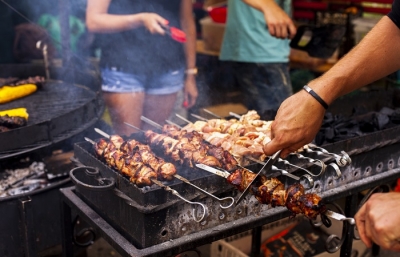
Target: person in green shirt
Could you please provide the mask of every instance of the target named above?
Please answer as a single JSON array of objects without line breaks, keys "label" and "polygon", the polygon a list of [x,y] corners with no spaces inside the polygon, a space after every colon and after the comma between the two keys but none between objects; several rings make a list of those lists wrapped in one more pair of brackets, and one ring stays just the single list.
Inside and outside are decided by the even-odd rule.
[{"label": "person in green shirt", "polygon": [[296,28],[290,17],[291,7],[291,0],[228,0],[228,14],[224,37],[220,54],[220,61],[231,61],[234,77],[244,94],[246,108],[255,110],[261,114],[266,111],[271,110],[277,110],[281,103],[292,94],[292,89],[289,71],[290,38],[294,36],[296,32]]}]

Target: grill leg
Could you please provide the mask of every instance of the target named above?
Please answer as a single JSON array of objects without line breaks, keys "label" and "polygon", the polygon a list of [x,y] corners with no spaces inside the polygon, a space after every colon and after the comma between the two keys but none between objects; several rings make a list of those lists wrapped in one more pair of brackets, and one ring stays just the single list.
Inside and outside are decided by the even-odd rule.
[{"label": "grill leg", "polygon": [[[353,241],[354,231],[353,229],[348,229],[347,233],[342,246],[340,250],[340,257],[349,257],[351,256],[352,248]],[[345,215],[348,217],[354,217],[355,214],[357,210],[358,202],[358,197],[357,193],[355,193],[351,195],[346,197],[345,204]]]},{"label": "grill leg", "polygon": [[261,238],[262,226],[259,226],[252,229],[252,240],[251,257],[256,257],[260,256]]},{"label": "grill leg", "polygon": [[70,206],[63,201],[62,200],[61,206],[62,226],[62,239],[63,257],[68,257],[73,256],[73,247],[72,236],[73,238],[72,229],[72,219],[71,210]]}]

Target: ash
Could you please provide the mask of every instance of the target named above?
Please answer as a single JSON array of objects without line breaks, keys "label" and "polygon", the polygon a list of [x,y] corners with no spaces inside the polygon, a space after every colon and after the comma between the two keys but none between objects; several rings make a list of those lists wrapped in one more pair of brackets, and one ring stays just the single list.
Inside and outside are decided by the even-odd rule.
[{"label": "ash", "polygon": [[4,197],[16,195],[29,192],[37,189],[45,187],[48,183],[47,179],[44,177],[46,169],[45,163],[41,162],[33,162],[30,166],[25,168],[11,169],[6,169],[2,175],[3,179],[0,180],[0,197]]}]

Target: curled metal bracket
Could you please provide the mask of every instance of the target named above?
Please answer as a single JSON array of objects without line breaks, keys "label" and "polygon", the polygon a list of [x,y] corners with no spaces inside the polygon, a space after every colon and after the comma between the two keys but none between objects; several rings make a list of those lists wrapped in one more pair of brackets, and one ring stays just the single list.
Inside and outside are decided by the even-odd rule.
[{"label": "curled metal bracket", "polygon": [[[82,229],[77,232],[75,232],[75,229],[79,223],[79,216],[78,216],[74,219],[73,224],[73,231],[74,229],[73,240],[74,244],[81,247],[86,247],[92,245],[96,239],[96,234],[93,228],[89,227],[85,228]],[[88,238],[86,242],[81,242],[76,238],[81,237],[87,237],[87,235],[91,235]]]},{"label": "curled metal bracket", "polygon": [[326,164],[322,161],[317,159],[313,159],[305,156],[298,153],[291,153],[291,155],[295,155],[297,158],[306,160],[310,162],[315,163],[316,165],[321,167],[321,169],[319,173],[317,174],[315,174],[308,170],[299,166],[295,165],[291,163],[286,160],[280,159],[278,161],[291,166],[302,170],[308,173],[310,176],[317,177],[321,176],[325,171],[326,169]]},{"label": "curled metal bracket", "polygon": [[[331,203],[337,210],[338,213],[335,213],[329,210],[326,213],[329,215],[321,214],[321,220],[324,225],[331,225],[331,220],[328,218],[338,216],[337,220],[342,221],[343,225],[341,238],[338,236],[334,234],[330,235],[327,239],[325,245],[326,251],[330,253],[334,253],[338,251],[342,246],[347,235],[350,229],[354,228],[355,222],[353,218],[348,218],[343,215],[344,213],[340,206],[335,203]],[[342,217],[344,218],[339,218]]]},{"label": "curled metal bracket", "polygon": [[332,153],[321,147],[319,147],[313,144],[308,144],[308,148],[305,148],[305,152],[315,153],[318,155],[326,155],[334,157],[337,164],[341,167],[343,167],[352,163],[350,156],[346,153],[347,152],[341,151],[342,155],[337,155],[339,154]]},{"label": "curled metal bracket", "polygon": [[[112,178],[107,178],[99,177],[100,173],[98,168],[87,166],[79,166],[70,170],[70,177],[77,187],[78,186],[97,191],[103,191],[112,189],[115,185],[115,180]],[[99,184],[97,185],[89,184],[82,182],[79,178],[78,180],[77,175],[82,175],[82,171],[85,176],[92,177],[94,177],[95,181]],[[80,170],[81,174],[77,174]]]},{"label": "curled metal bracket", "polygon": [[332,167],[336,173],[336,177],[335,175],[334,179],[339,179],[342,175],[342,174],[339,167],[336,163],[331,163],[326,166],[328,167]]},{"label": "curled metal bracket", "polygon": [[305,174],[300,177],[300,181],[308,181],[305,183],[304,184],[308,185],[304,187],[307,189],[310,189],[314,187],[314,179],[309,174]]}]

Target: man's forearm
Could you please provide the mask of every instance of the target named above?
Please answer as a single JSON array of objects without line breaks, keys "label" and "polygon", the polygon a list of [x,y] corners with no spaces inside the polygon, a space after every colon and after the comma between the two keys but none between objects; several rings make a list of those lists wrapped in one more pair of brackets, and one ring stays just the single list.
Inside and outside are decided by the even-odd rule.
[{"label": "man's forearm", "polygon": [[328,104],[332,103],[335,99],[361,87],[367,85],[400,69],[400,30],[389,18],[385,16],[381,20],[365,37],[362,41],[327,72],[323,75],[315,80],[309,83],[309,86],[315,90]]}]

